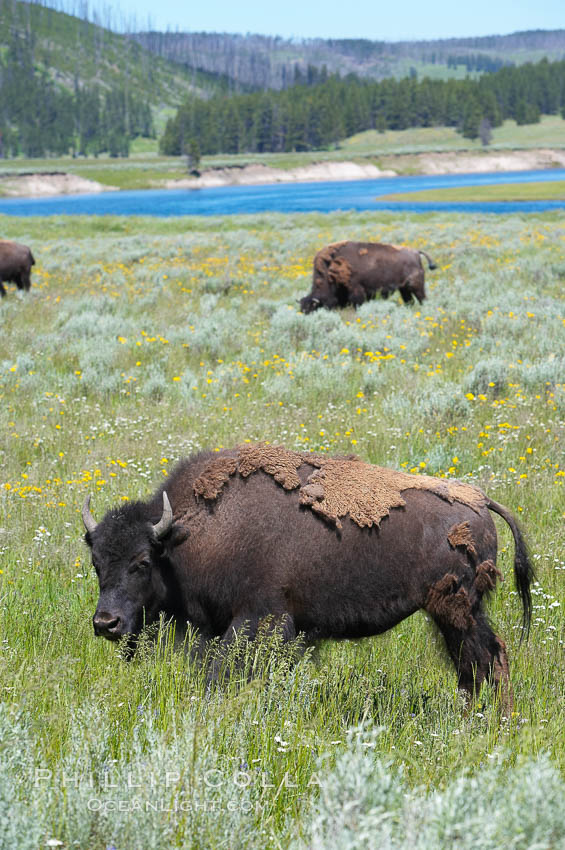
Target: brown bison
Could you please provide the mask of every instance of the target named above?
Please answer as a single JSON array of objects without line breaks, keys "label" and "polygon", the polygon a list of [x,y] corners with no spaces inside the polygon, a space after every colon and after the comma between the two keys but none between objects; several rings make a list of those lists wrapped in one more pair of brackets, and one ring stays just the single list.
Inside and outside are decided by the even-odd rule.
[{"label": "brown bison", "polygon": [[385,632],[421,608],[427,611],[443,635],[463,690],[472,695],[486,678],[501,689],[508,703],[510,698],[505,642],[493,632],[483,608],[483,598],[502,576],[496,566],[497,534],[489,510],[501,515],[511,528],[515,543],[514,575],[527,629],[531,611],[530,584],[533,574],[522,534],[512,514],[469,483],[383,469],[355,458],[301,453],[261,443],[213,452],[206,451],[179,462],[166,483],[146,502],[125,503],[112,510],[98,523],[92,518],[87,497],[82,514],[101,591],[93,621],[95,634],[114,641],[128,635],[133,652],[136,636],[162,612],[181,627],[189,621],[205,640],[219,635],[227,646],[239,630],[253,638],[262,619],[271,615],[287,640],[303,632],[306,641],[365,637]]},{"label": "brown bison", "polygon": [[4,297],[7,294],[3,283],[9,281],[15,283],[19,289],[27,291],[30,289],[30,277],[31,267],[36,263],[29,247],[15,242],[7,241],[0,241],[0,296]]},{"label": "brown bison", "polygon": [[388,244],[344,241],[328,245],[316,254],[313,267],[313,281],[311,293],[299,301],[302,313],[310,313],[321,307],[333,308],[351,305],[356,307],[373,298],[379,291],[384,299],[398,289],[405,303],[411,303],[414,294],[421,304],[425,297],[424,281],[425,277],[420,255],[426,256],[430,270],[438,268],[426,252]]}]

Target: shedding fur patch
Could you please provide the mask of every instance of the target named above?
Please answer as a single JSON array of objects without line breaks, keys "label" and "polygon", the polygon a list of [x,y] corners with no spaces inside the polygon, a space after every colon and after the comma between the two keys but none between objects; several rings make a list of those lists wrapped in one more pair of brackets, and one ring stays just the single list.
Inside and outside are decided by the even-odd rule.
[{"label": "shedding fur patch", "polygon": [[486,592],[494,590],[497,579],[504,581],[502,574],[491,559],[479,564],[476,571],[476,575],[474,583],[477,593],[481,595]]},{"label": "shedding fur patch", "polygon": [[314,269],[321,274],[324,274],[339,249],[346,244],[345,240],[340,242],[332,243],[326,246],[317,253],[314,259]]},{"label": "shedding fur patch", "polygon": [[[284,489],[290,490],[299,487],[301,483],[297,470],[304,462],[304,456],[280,446],[270,445],[263,443],[239,447],[238,453],[239,457],[238,470],[242,476],[246,477],[260,469],[274,477],[275,481],[282,485]],[[315,464],[315,455],[313,460]]]},{"label": "shedding fur patch", "polygon": [[362,256],[368,254],[368,249],[366,248],[360,248],[358,254],[359,252],[359,256]]},{"label": "shedding fur patch", "polygon": [[472,608],[469,596],[465,588],[461,587],[456,591],[458,580],[454,574],[446,574],[443,578],[430,588],[425,605],[427,611],[442,622],[448,624],[461,631],[466,631],[477,623],[471,613]]},{"label": "shedding fur patch", "polygon": [[220,456],[210,463],[205,470],[194,483],[194,494],[208,500],[216,499],[219,495],[224,485],[231,475],[235,474],[238,464],[236,457]]},{"label": "shedding fur patch", "polygon": [[328,271],[328,278],[332,283],[347,286],[351,280],[352,270],[350,265],[344,257],[337,257],[331,261]]},{"label": "shedding fur patch", "polygon": [[[478,488],[461,482],[422,475],[414,475],[365,463],[355,456],[331,457],[319,454],[294,452],[281,446],[258,443],[238,447],[234,454],[218,456],[211,460],[194,484],[195,496],[210,499],[217,499],[226,481],[237,472],[244,478],[261,469],[270,476],[286,490],[299,489],[300,504],[308,507],[338,529],[342,528],[341,519],[347,515],[360,527],[378,526],[382,518],[388,515],[392,508],[405,506],[402,491],[418,489],[430,491],[449,503],[458,502],[466,505],[478,513],[486,504],[486,497]],[[315,467],[303,485],[297,471],[303,466]]]},{"label": "shedding fur patch", "polygon": [[448,532],[448,540],[452,548],[463,547],[469,555],[476,557],[477,553],[469,524],[466,520],[465,522],[454,525]]}]

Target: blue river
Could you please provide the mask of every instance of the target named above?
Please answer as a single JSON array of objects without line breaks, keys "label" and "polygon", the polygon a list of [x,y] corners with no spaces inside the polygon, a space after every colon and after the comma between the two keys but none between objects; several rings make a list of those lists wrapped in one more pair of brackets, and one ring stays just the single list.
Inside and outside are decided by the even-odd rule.
[{"label": "blue river", "polygon": [[253,214],[264,212],[321,212],[374,210],[412,212],[446,211],[476,213],[529,213],[565,208],[565,200],[473,203],[447,202],[393,202],[381,200],[382,196],[400,192],[412,192],[427,189],[565,180],[565,169],[383,178],[367,180],[255,185],[191,189],[120,191],[38,198],[0,199],[0,214],[17,216],[82,215],[144,215],[159,216]]}]

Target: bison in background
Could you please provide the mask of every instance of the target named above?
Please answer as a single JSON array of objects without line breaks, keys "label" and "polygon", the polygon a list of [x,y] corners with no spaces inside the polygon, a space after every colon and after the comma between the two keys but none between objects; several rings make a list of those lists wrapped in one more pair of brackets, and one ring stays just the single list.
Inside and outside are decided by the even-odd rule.
[{"label": "bison in background", "polygon": [[162,487],[145,502],[129,502],[109,511],[98,524],[93,518],[87,497],[82,514],[101,592],[93,619],[94,633],[114,642],[129,635],[131,651],[143,626],[158,621],[160,612],[175,620],[180,631],[189,621],[204,640],[220,636],[225,647],[241,632],[253,639],[263,618],[274,616],[286,641],[303,632],[306,640],[357,638],[383,633],[420,609],[426,610],[442,633],[463,690],[473,695],[486,678],[499,687],[508,707],[511,699],[505,642],[493,632],[483,608],[483,596],[493,590],[501,575],[496,565],[497,533],[489,511],[499,514],[509,525],[515,540],[514,574],[526,628],[530,621],[532,568],[521,532],[512,514],[476,487],[463,482],[409,474],[368,464],[354,456],[338,457],[295,452],[280,446],[253,444],[212,452],[203,452],[180,462]]},{"label": "bison in background", "polygon": [[426,256],[430,270],[438,268],[426,252],[388,244],[344,241],[331,244],[319,251],[314,260],[312,292],[300,300],[301,311],[306,314],[322,307],[333,308],[351,305],[356,307],[371,299],[379,292],[385,298],[398,289],[405,303],[411,303],[414,295],[421,304],[425,297],[424,281],[425,277],[420,255]]},{"label": "bison in background", "polygon": [[31,268],[35,263],[34,258],[28,246],[14,242],[8,241],[0,241],[0,296],[3,297],[7,294],[3,283],[8,281],[16,284],[18,288],[27,291],[30,289],[30,278]]}]

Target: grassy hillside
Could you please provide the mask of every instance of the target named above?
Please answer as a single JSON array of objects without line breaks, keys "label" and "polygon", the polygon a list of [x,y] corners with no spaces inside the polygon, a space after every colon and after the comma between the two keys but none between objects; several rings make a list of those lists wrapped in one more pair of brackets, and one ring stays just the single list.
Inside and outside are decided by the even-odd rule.
[{"label": "grassy hillside", "polygon": [[[2,235],[30,244],[37,260],[29,296],[10,290],[0,305],[0,747],[0,839],[6,847],[33,850],[46,844],[95,848],[294,848],[477,850],[563,846],[565,839],[565,731],[564,462],[565,392],[563,359],[565,232],[562,216],[481,216],[336,213],[158,220],[114,217],[33,219],[1,218]],[[265,641],[257,651],[237,645],[229,663],[256,664],[261,674],[208,690],[203,672],[161,637],[157,646],[146,640],[135,660],[126,665],[115,646],[93,637],[91,620],[98,589],[83,538],[80,508],[89,492],[95,517],[126,499],[144,498],[165,479],[177,459],[199,449],[262,439],[322,452],[353,453],[381,465],[476,483],[518,515],[529,542],[537,576],[530,639],[520,643],[520,610],[512,579],[513,541],[504,523],[496,521],[501,541],[498,564],[505,577],[488,604],[491,618],[508,647],[516,707],[503,717],[489,688],[466,713],[442,645],[426,616],[415,615],[378,639],[326,644],[293,666],[293,651]],[[428,299],[421,308],[404,306],[398,296],[341,312],[297,313],[296,299],[310,290],[312,256],[326,243],[348,237],[409,244],[429,252],[440,268],[427,274]]]},{"label": "grassy hillside", "polygon": [[371,130],[352,136],[340,143],[340,149],[351,154],[366,155],[370,153],[393,154],[444,151],[484,151],[507,149],[547,148],[565,148],[565,120],[558,115],[542,116],[540,123],[518,126],[514,120],[506,120],[501,126],[492,129],[492,142],[485,148],[479,139],[472,141],[464,137],[453,128],[447,127],[422,127],[396,131],[388,130],[383,133]]}]

